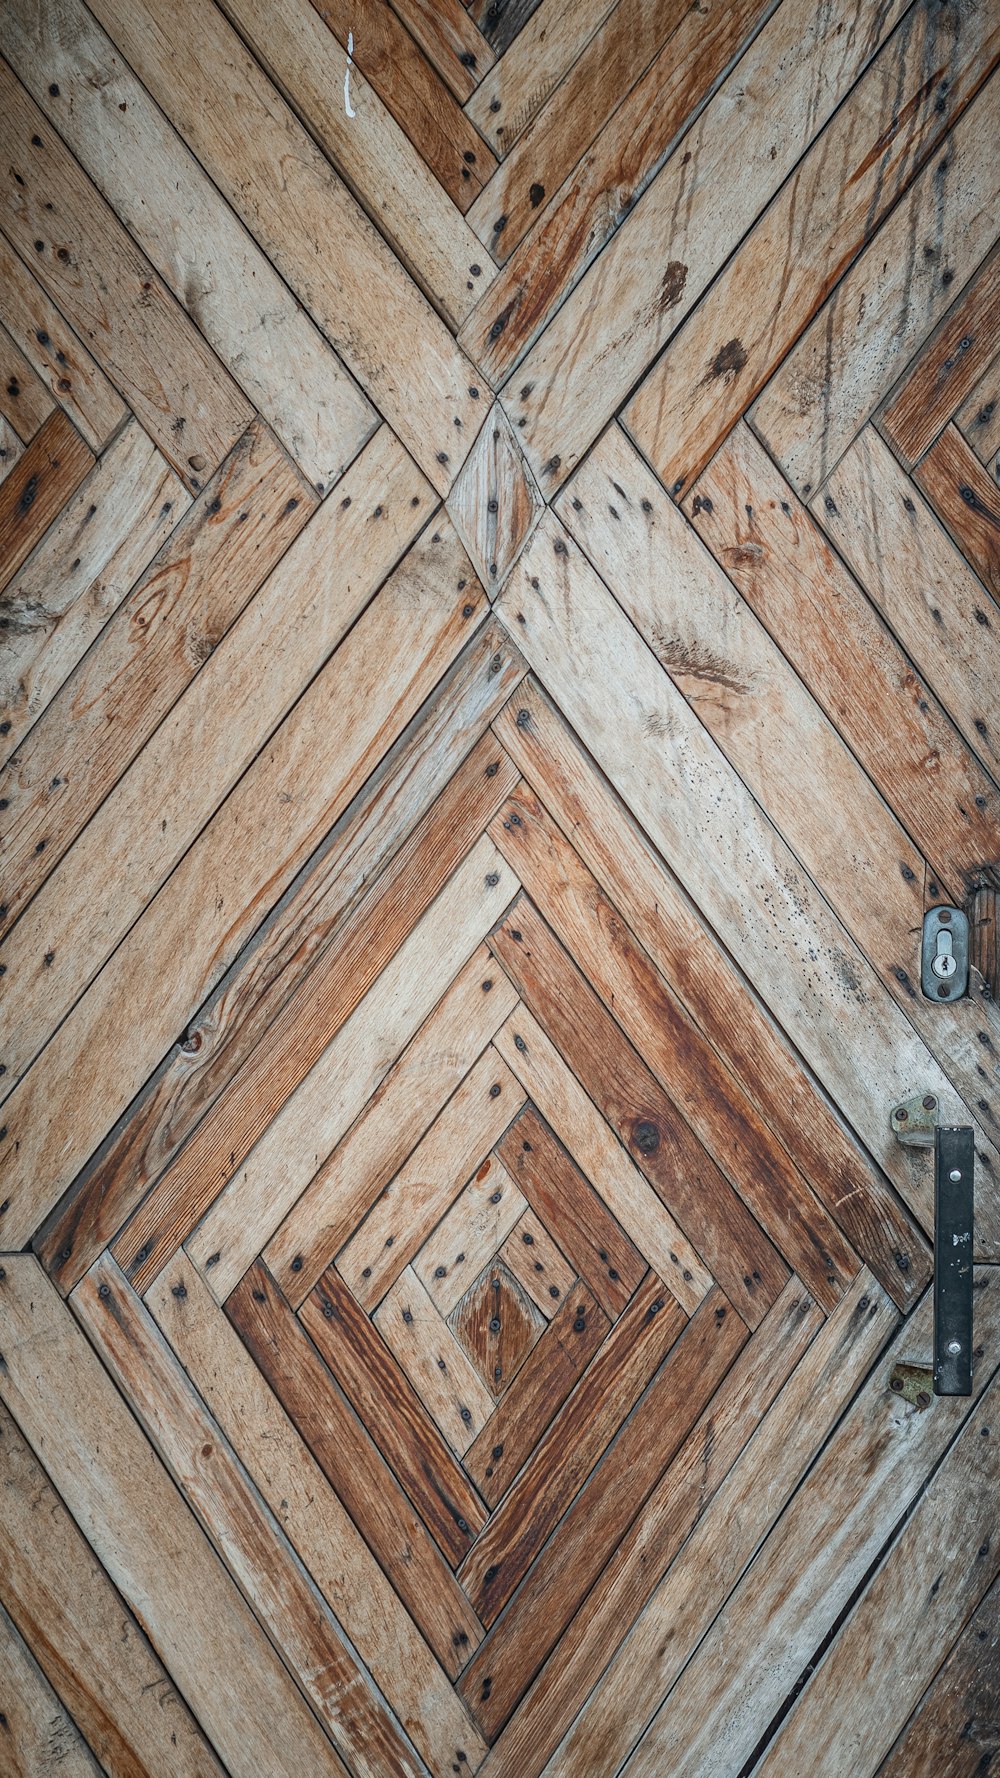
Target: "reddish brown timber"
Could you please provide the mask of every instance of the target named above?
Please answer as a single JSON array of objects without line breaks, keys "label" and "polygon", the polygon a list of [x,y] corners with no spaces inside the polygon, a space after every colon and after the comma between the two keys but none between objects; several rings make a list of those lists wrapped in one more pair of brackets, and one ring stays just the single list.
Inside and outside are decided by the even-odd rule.
[{"label": "reddish brown timber", "polygon": [[992,463],[994,475],[998,473],[995,460],[1000,450],[1000,352],[998,352],[963,406],[955,416],[956,425],[982,462],[988,465]]},{"label": "reddish brown timber", "polygon": [[[552,928],[704,1146],[816,1299],[827,1311],[836,1305],[861,1263],[759,1113],[752,1099],[726,1068],[639,945],[624,921],[536,798],[520,790],[509,799],[491,825],[491,833],[536,904],[544,907]],[[597,1282],[567,1247],[578,1268],[599,1295]]]},{"label": "reddish brown timber", "polygon": [[483,1506],[430,1416],[369,1319],[332,1266],[300,1308],[299,1317],[328,1366],[453,1567],[466,1555],[487,1518]]},{"label": "reddish brown timber", "polygon": [[606,1204],[530,1105],[502,1140],[497,1151],[541,1222],[562,1247],[576,1272],[588,1286],[612,1322],[621,1315],[647,1271],[646,1261],[609,1211]]},{"label": "reddish brown timber", "polygon": [[494,1259],[464,1296],[449,1318],[449,1324],[494,1398],[499,1398],[514,1379],[546,1327],[545,1319],[515,1277],[498,1259]]},{"label": "reddish brown timber", "polygon": [[226,1304],[226,1311],[288,1415],[311,1450],[374,1555],[451,1678],[456,1676],[483,1635],[477,1618],[419,1515],[415,1512],[371,1438],[340,1391],[318,1353],[262,1264],[253,1265]]},{"label": "reddish brown timber", "polygon": [[552,1423],[460,1569],[460,1577],[484,1626],[491,1625],[528,1571],[542,1547],[644,1391],[645,1387],[686,1324],[685,1315],[651,1272]]},{"label": "reddish brown timber", "polygon": [[[181,519],[150,568],[141,577],[98,636],[0,775],[0,790],[8,803],[0,857],[11,881],[0,936],[8,931],[41,883],[47,878],[280,559],[318,503],[266,428],[255,421],[191,508],[171,500],[163,525]],[[101,493],[92,475],[80,493],[87,502],[85,525],[88,544],[99,526]],[[100,462],[125,479],[113,445]],[[142,517],[133,492],[130,524],[138,529]]]},{"label": "reddish brown timber", "polygon": [[955,427],[949,426],[923,459],[915,473],[915,479],[970,564],[1000,605],[1000,486],[977,458]]},{"label": "reddish brown timber", "polygon": [[[91,448],[100,454],[127,417],[129,409],[40,283],[4,235],[0,233],[0,286],[3,292],[3,327],[0,331],[0,364],[6,365],[3,341],[8,339],[19,357],[23,354],[30,390],[11,391],[7,376],[3,380],[0,404],[12,402],[16,411],[24,414],[27,396],[27,415],[39,416],[23,435],[12,413],[8,414],[25,443],[55,404],[62,407]],[[24,381],[15,364],[19,381]]]},{"label": "reddish brown timber", "polygon": [[[459,100],[466,101],[495,62],[494,52],[461,0],[391,0],[393,10],[407,25],[412,36]],[[416,132],[416,139],[429,162],[422,137]]]},{"label": "reddish brown timber", "polygon": [[[37,1246],[61,1290],[68,1291],[116,1233],[144,1193],[168,1166],[304,976],[350,916],[361,897],[412,830],[428,804],[440,794],[479,734],[516,685],[524,669],[503,631],[489,622],[461,655],[427,709],[416,718],[342,816],[284,904],[230,970],[212,999],[201,1009],[149,1091],[135,1107]],[[501,798],[512,776],[501,749],[488,742],[484,772]],[[308,1289],[331,1257],[328,1253],[307,1283]]]},{"label": "reddish brown timber", "polygon": [[670,1210],[743,1318],[755,1327],[784,1285],[788,1273],[783,1261],[678,1110],[531,903],[523,896],[490,939],[497,956],[540,1024]]},{"label": "reddish brown timber", "polygon": [[495,1508],[600,1347],[610,1328],[608,1318],[582,1282],[568,1288],[564,1301],[480,1434],[466,1452],[464,1464],[490,1507]]},{"label": "reddish brown timber", "polygon": [[499,1258],[520,1282],[547,1319],[551,1320],[575,1282],[573,1271],[561,1250],[530,1208],[524,1213],[499,1251]]},{"label": "reddish brown timber", "polygon": [[630,1416],[539,1555],[520,1589],[490,1631],[462,1677],[459,1689],[487,1737],[493,1741],[625,1535],[630,1524],[671,1462],[748,1338],[748,1331],[718,1290],[711,1291],[665,1359]]},{"label": "reddish brown timber", "polygon": [[977,388],[983,374],[988,372],[1000,346],[1000,255],[994,254],[971,280],[958,301],[907,372],[902,383],[890,399],[877,423],[907,469],[911,469]]},{"label": "reddish brown timber", "polygon": [[96,459],[60,409],[50,414],[0,488],[0,590],[8,584],[67,500],[74,494]]}]

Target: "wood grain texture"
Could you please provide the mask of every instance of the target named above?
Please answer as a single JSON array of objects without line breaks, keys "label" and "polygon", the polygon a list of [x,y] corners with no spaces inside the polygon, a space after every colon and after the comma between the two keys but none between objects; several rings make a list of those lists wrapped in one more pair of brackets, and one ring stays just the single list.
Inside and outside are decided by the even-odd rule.
[{"label": "wood grain texture", "polygon": [[0,358],[7,367],[6,350],[14,350],[17,362],[11,366],[20,387],[13,391],[10,374],[4,377],[0,399],[12,419],[22,412],[27,432],[20,435],[26,443],[55,405],[62,408],[95,453],[105,449],[129,412],[120,395],[36,276],[38,249],[32,246],[31,256],[21,257],[6,236],[0,233],[0,276],[4,289],[4,328],[0,338]]},{"label": "wood grain texture", "polygon": [[95,461],[90,451],[61,411],[56,411],[46,420],[0,487],[0,587],[8,585],[65,502],[73,495]]}]

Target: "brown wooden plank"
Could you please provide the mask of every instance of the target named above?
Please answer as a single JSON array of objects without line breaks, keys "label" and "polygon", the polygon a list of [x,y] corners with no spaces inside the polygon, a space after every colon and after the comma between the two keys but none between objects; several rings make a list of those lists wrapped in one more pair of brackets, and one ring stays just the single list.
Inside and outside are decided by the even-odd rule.
[{"label": "brown wooden plank", "polygon": [[17,434],[0,409],[0,483],[4,481],[23,453],[23,447]]},{"label": "brown wooden plank", "polygon": [[[0,327],[0,410],[20,442],[29,442],[54,409],[55,404],[44,384],[5,327]],[[4,249],[16,259],[7,242],[0,236],[0,254]]]},{"label": "brown wooden plank", "polygon": [[252,1267],[226,1304],[226,1312],[382,1568],[445,1669],[454,1678],[483,1634],[475,1616],[443,1557],[368,1434],[341,1393],[314,1346],[260,1263]]},{"label": "brown wooden plank", "polygon": [[448,1316],[527,1210],[527,1203],[495,1152],[488,1155],[420,1249],[414,1261],[414,1270],[441,1314]]},{"label": "brown wooden plank", "polygon": [[[4,1365],[0,1371],[0,1394],[43,1465],[49,1479],[125,1601],[131,1607],[206,1736],[232,1773],[245,1770],[248,1759],[281,1778],[329,1778],[341,1763],[250,1608],[115,1387],[84,1332],[31,1255],[5,1255],[0,1291],[5,1330]],[[133,1667],[116,1648],[116,1665],[130,1691],[129,1723],[137,1709],[149,1714],[148,1691],[132,1687]],[[176,1755],[167,1744],[178,1717],[169,1710],[152,1745],[164,1747],[161,1771],[169,1772]],[[191,1778],[207,1769],[199,1743],[187,1748]],[[66,1606],[66,1576],[59,1574],[57,1599]],[[93,1671],[94,1658],[84,1656],[84,1676]]]},{"label": "brown wooden plank", "polygon": [[522,897],[491,938],[491,945],[531,1010],[649,1181],[662,1197],[744,1319],[756,1326],[788,1277],[784,1263],[662,1087],[627,1040],[596,994],[530,903]]},{"label": "brown wooden plank", "polygon": [[[493,803],[492,780],[485,777],[485,766],[475,751],[380,879],[375,882],[346,923],[338,927],[336,944],[328,942],[208,1113],[177,1160],[166,1172],[114,1247],[115,1255],[140,1292],[190,1230],[246,1156],[414,928],[469,848]],[[379,937],[373,940],[372,923],[377,922]]]},{"label": "brown wooden plank", "polygon": [[[918,0],[873,60],[826,129],[816,135],[790,179],[666,349],[623,412],[623,423],[672,495],[686,490],[782,361],[850,262],[865,247],[924,164],[934,155],[1000,56],[1000,36],[989,4],[946,13],[931,0]],[[835,207],[828,200],[832,185],[839,193]]]},{"label": "brown wooden plank", "polygon": [[484,1626],[492,1624],[531,1566],[546,1539],[578,1493],[596,1462],[614,1437],[685,1324],[683,1313],[667,1294],[654,1274],[648,1274],[628,1309],[610,1333],[589,1368],[544,1435],[460,1570],[461,1579]]},{"label": "brown wooden plank", "polygon": [[59,306],[187,486],[196,493],[218,466],[254,416],[252,408],[128,234],[63,145],[50,124],[5,63],[0,68],[0,93],[18,182],[11,189],[3,214],[4,229],[14,245],[32,264],[51,299]]},{"label": "brown wooden plank", "polygon": [[955,416],[956,424],[981,461],[988,464],[995,459],[1000,449],[1000,352],[998,352],[963,406]]},{"label": "brown wooden plank", "polygon": [[480,1757],[482,1748],[445,1675],[324,1476],[238,1337],[184,1253],[177,1255],[147,1296],[147,1305],[213,1415],[372,1676],[432,1771],[448,1773],[462,1752],[471,1763]]},{"label": "brown wooden plank", "polygon": [[615,5],[617,0],[580,0],[571,5],[565,0],[504,0],[476,0],[471,14],[501,57],[487,74],[465,110],[500,155],[506,154],[534,116],[539,112]]},{"label": "brown wooden plank", "polygon": [[500,1398],[533,1349],[546,1326],[545,1319],[516,1279],[496,1258],[465,1295],[449,1318],[450,1325],[495,1399]]},{"label": "brown wooden plank", "polygon": [[[0,487],[0,589],[8,584],[68,499],[72,496],[96,460],[61,410],[56,410],[43,425]],[[10,723],[6,717],[0,726],[2,734],[10,733]]]},{"label": "brown wooden plank", "polygon": [[577,1283],[566,1292],[566,1298],[483,1430],[465,1454],[465,1465],[491,1509],[496,1507],[602,1343],[610,1327],[608,1318],[583,1284]]},{"label": "brown wooden plank", "polygon": [[371,1435],[453,1566],[465,1555],[487,1518],[481,1502],[417,1395],[389,1353],[384,1342],[334,1268],[330,1266],[302,1306],[299,1317],[348,1400],[352,1402]]},{"label": "brown wooden plank", "polygon": [[748,1331],[716,1289],[707,1297],[658,1370],[631,1415],[539,1555],[517,1594],[489,1633],[462,1676],[459,1689],[489,1740],[494,1740],[640,1510],[748,1338]]},{"label": "brown wooden plank", "polygon": [[[4,339],[9,339],[27,367],[27,377],[32,386],[29,411],[39,417],[27,436],[31,436],[53,405],[61,406],[94,452],[103,452],[129,412],[115,387],[75,333],[31,269],[38,256],[33,244],[28,263],[17,254],[8,239],[0,232],[0,285],[3,289]],[[22,412],[23,397],[13,396],[5,381],[6,395],[0,394],[0,403],[11,399]],[[44,387],[44,409],[40,409],[36,378]],[[23,385],[22,369],[14,367]]]},{"label": "brown wooden plank", "polygon": [[[5,1508],[0,1526],[0,1587],[8,1611],[109,1778],[225,1778],[208,1744],[156,1654],[11,1417],[0,1407],[0,1480]],[[39,1778],[37,1766],[27,1763],[23,1778]],[[13,1702],[9,1692],[2,1708],[9,1713]],[[146,1706],[151,1695],[158,1701],[154,1711]],[[52,1769],[67,1778],[57,1761]],[[14,1744],[17,1748],[17,1722],[14,1716]]]},{"label": "brown wooden plank", "polygon": [[[1000,795],[987,772],[961,743],[930,687],[913,672],[909,634],[893,635],[778,470],[746,425],[735,429],[684,503],[695,527],[837,727],[927,858],[939,884],[956,900],[963,900],[968,874],[987,857],[1000,856]],[[871,462],[867,510],[880,493],[877,463]],[[832,491],[821,513],[837,531],[837,497]],[[845,523],[865,524],[857,511]]]},{"label": "brown wooden plank", "polygon": [[491,1392],[468,1351],[438,1311],[410,1265],[396,1279],[375,1312],[374,1322],[455,1454],[460,1458],[492,1414],[493,1402]]},{"label": "brown wooden plank", "polygon": [[611,1321],[618,1320],[646,1273],[647,1262],[607,1208],[598,1191],[594,1189],[533,1108],[529,1107],[509,1130],[497,1150],[537,1216],[564,1250],[576,1273],[587,1284]]},{"label": "brown wooden plank", "polygon": [[[523,790],[511,796],[490,827],[499,847],[511,860],[525,888],[545,910],[552,927],[707,1150],[805,1284],[825,1309],[833,1308],[861,1263],[761,1116],[753,1099],[727,1069],[659,974],[622,919],[536,798]],[[597,1285],[574,1253],[570,1255],[596,1291]]]},{"label": "brown wooden plank", "polygon": [[922,1700],[902,1737],[878,1770],[878,1778],[975,1778],[987,1771],[995,1756],[1000,1720],[1000,1582],[996,1581],[973,1615],[934,1682]]},{"label": "brown wooden plank", "polygon": [[565,1256],[533,1211],[527,1209],[499,1251],[498,1256],[519,1281],[546,1318],[551,1320],[575,1281],[575,1275]]},{"label": "brown wooden plank", "polygon": [[[249,952],[237,961],[171,1053],[160,1074],[37,1247],[62,1290],[70,1289],[176,1154],[291,993],[329,936],[333,938],[364,892],[456,770],[471,745],[520,678],[523,665],[497,625],[488,623],[462,654],[430,707],[395,745],[372,780],[339,819],[326,845],[286,904]],[[507,778],[500,751],[491,752],[483,771],[504,786]]]},{"label": "brown wooden plank", "polygon": [[1000,601],[1000,487],[965,442],[956,427],[948,427],[922,461],[915,473],[916,480],[966,558],[996,600]]},{"label": "brown wooden plank", "polygon": [[393,10],[406,24],[412,36],[459,100],[465,102],[495,61],[494,52],[473,19],[459,0],[391,0]]},{"label": "brown wooden plank", "polygon": [[0,1604],[0,1697],[3,1701],[0,1743],[10,1778],[100,1778],[100,1771],[91,1753],[5,1611]]},{"label": "brown wooden plank", "polygon": [[[0,776],[8,811],[1,854],[12,885],[0,931],[7,932],[42,882],[49,876],[300,531],[318,502],[264,426],[253,424],[187,514],[188,498],[170,502],[159,528],[170,531],[163,549],[135,584],[99,588],[111,605],[117,592],[122,603],[85,653],[86,631],[80,638],[81,661]],[[141,515],[123,454],[112,445],[69,512],[72,555],[101,536],[103,505],[118,494],[128,502],[129,521],[138,534]],[[7,591],[14,598],[23,579],[29,599],[39,570],[59,573],[47,541],[38,558]],[[23,692],[13,713],[15,732],[26,727]]]},{"label": "brown wooden plank", "polygon": [[878,422],[882,434],[890,441],[905,466],[910,470],[956,413],[976,391],[982,375],[988,371],[1000,347],[1000,256],[993,255],[970,281],[959,300],[916,359],[899,389],[892,395]]},{"label": "brown wooden plank", "polygon": [[344,1637],[339,1626],[298,1563],[291,1548],[152,1319],[109,1255],[104,1255],[73,1293],[73,1309],[129,1404],[257,1614],[342,1758],[331,1763],[373,1778],[395,1764],[409,1778],[417,1778],[419,1763]]}]

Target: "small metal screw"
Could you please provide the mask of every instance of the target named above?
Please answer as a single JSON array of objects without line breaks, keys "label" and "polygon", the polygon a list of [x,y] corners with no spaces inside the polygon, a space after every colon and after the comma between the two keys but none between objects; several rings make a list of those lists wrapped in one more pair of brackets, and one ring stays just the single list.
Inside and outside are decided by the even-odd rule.
[{"label": "small metal screw", "polygon": [[961,1171],[958,1169],[952,1169],[949,1173],[949,1180],[954,1183],[956,1183],[960,1181],[962,1177]]},{"label": "small metal screw", "polygon": [[959,1356],[962,1350],[961,1342],[956,1339],[951,1339],[947,1345],[947,1350],[950,1355],[955,1356]]}]

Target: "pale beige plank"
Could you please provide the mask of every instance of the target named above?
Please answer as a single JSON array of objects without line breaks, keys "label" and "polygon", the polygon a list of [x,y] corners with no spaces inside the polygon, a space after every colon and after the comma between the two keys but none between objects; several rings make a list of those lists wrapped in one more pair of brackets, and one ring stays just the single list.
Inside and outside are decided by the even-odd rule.
[{"label": "pale beige plank", "polygon": [[[129,413],[119,394],[34,275],[4,235],[0,234],[0,286],[3,290],[3,320],[17,350],[24,354],[32,380],[38,379],[45,404],[41,418],[57,404],[63,408],[95,452],[104,449]],[[41,422],[37,398],[34,390],[13,398],[15,408],[21,408],[28,396],[29,437]],[[0,347],[0,362],[5,358]]]},{"label": "pale beige plank", "polygon": [[[4,1366],[0,1374],[0,1393],[86,1539],[146,1631],[191,1710],[234,1775],[258,1768],[281,1778],[328,1778],[340,1763],[309,1708],[72,1315],[31,1255],[10,1255],[4,1261],[0,1297],[5,1328]],[[207,1762],[196,1750],[187,1771],[202,1774]],[[153,1769],[169,1773],[169,1762]]]},{"label": "pale beige plank", "polygon": [[499,1033],[495,1043],[530,1098],[618,1220],[673,1295],[689,1313],[693,1313],[712,1285],[712,1278],[693,1247],[527,1008],[519,1005]]},{"label": "pale beige plank", "polygon": [[286,1103],[186,1246],[219,1301],[229,1294],[389,1071],[390,1067],[517,892],[517,881],[487,839],[477,844],[303,1082]]},{"label": "pale beige plank", "polygon": [[8,1615],[0,1603],[0,1715],[0,1751],[8,1778],[100,1778],[98,1765],[68,1713],[52,1689]]},{"label": "pale beige plank", "polygon": [[0,15],[0,49],[234,378],[321,495],[331,487],[377,425],[377,416],[337,357],[119,55],[80,0],[63,0],[57,8],[41,0],[12,0]]},{"label": "pale beige plank", "polygon": [[[896,1358],[930,1366],[932,1348],[931,1304],[927,1296],[894,1346],[882,1358],[793,1501],[730,1598],[624,1770],[633,1778],[659,1778],[667,1758],[674,1778],[727,1778],[743,1765],[888,1538],[975,1405],[1000,1357],[1000,1275],[987,1268],[977,1273],[976,1338],[986,1354],[976,1369],[972,1398],[933,1397],[931,1412],[912,1405],[886,1387]],[[814,1745],[811,1757],[819,1762],[822,1749]]]},{"label": "pale beige plank", "polygon": [[191,504],[187,490],[134,419],[123,428],[0,598],[0,621],[9,639],[0,664],[0,717],[9,724],[9,744],[13,750],[40,715]]},{"label": "pale beige plank", "polygon": [[493,1398],[410,1266],[396,1280],[375,1314],[375,1323],[434,1420],[456,1454],[461,1457],[493,1413]]},{"label": "pale beige plank", "polygon": [[3,212],[3,227],[13,244],[29,260],[52,300],[59,306],[172,466],[194,492],[204,484],[253,417],[252,407],[78,165],[5,62],[0,67],[0,102],[6,117],[9,151],[20,182],[11,182]]},{"label": "pale beige plank", "polygon": [[616,0],[542,0],[493,68],[489,71],[466,106],[466,112],[499,155],[505,155],[538,112],[615,5]]},{"label": "pale beige plank", "polygon": [[[484,412],[473,369],[423,295],[218,11],[195,0],[178,0],[167,12],[153,0],[99,0],[92,9],[142,81],[373,401],[441,493],[447,492],[481,424]],[[335,84],[338,102],[343,90],[343,69]]]},{"label": "pale beige plank", "polygon": [[[344,496],[323,504],[228,631],[48,880],[3,946],[9,1015],[15,1032],[4,1053],[11,1079],[20,1074],[166,878],[331,653],[407,545],[434,502],[431,490],[387,428],[381,428],[344,480]],[[200,770],[186,775],[184,797],[174,794],[177,761],[188,756],[192,738],[196,738]],[[114,882],[113,896],[100,886]]]},{"label": "pale beige plank", "polygon": [[909,361],[950,306],[954,296],[995,242],[1000,176],[995,156],[983,152],[983,143],[995,141],[1000,130],[1000,81],[995,74],[951,130],[945,146],[932,158],[821,309],[750,411],[752,424],[804,499],[819,489]]},{"label": "pale beige plank", "polygon": [[[931,1222],[928,1174],[891,1135],[885,1108],[911,1092],[915,1081],[940,1096],[946,1119],[968,1116],[950,1082],[896,1005],[672,683],[556,520],[548,517],[534,536],[497,608],[552,695],[722,938],[926,1228]],[[804,960],[795,970],[775,971],[773,947]],[[981,1164],[994,1171],[990,1145],[980,1140]],[[600,677],[602,699],[592,700],[588,687]],[[760,913],[748,920],[748,905]]]},{"label": "pale beige plank", "polygon": [[363,1307],[370,1313],[418,1251],[526,1101],[525,1095],[497,1052],[490,1047],[476,1063],[394,1180],[380,1194],[370,1213],[336,1260],[337,1269]]},{"label": "pale beige plank", "polygon": [[529,1206],[498,1156],[488,1156],[420,1249],[412,1268],[441,1315],[447,1316],[510,1234]]},{"label": "pale beige plank", "polygon": [[433,1773],[445,1778],[462,1755],[474,1768],[486,1750],[444,1673],[317,1463],[189,1259],[180,1252],[160,1276],[144,1299],[159,1327],[350,1640]]},{"label": "pale beige plank", "polygon": [[503,583],[539,518],[544,504],[534,478],[520,451],[506,415],[498,402],[494,404],[448,498],[448,510],[482,582],[493,595]]},{"label": "pale beige plank", "polygon": [[24,448],[17,434],[5,416],[0,412],[0,484],[14,467],[23,452]]},{"label": "pale beige plank", "polygon": [[[70,1298],[76,1315],[168,1470],[318,1716],[349,1772],[375,1778],[394,1766],[408,1778],[417,1778],[419,1764],[315,1587],[157,1327],[109,1254],[104,1254]],[[342,1764],[331,1752],[330,1763],[336,1772]]]}]

